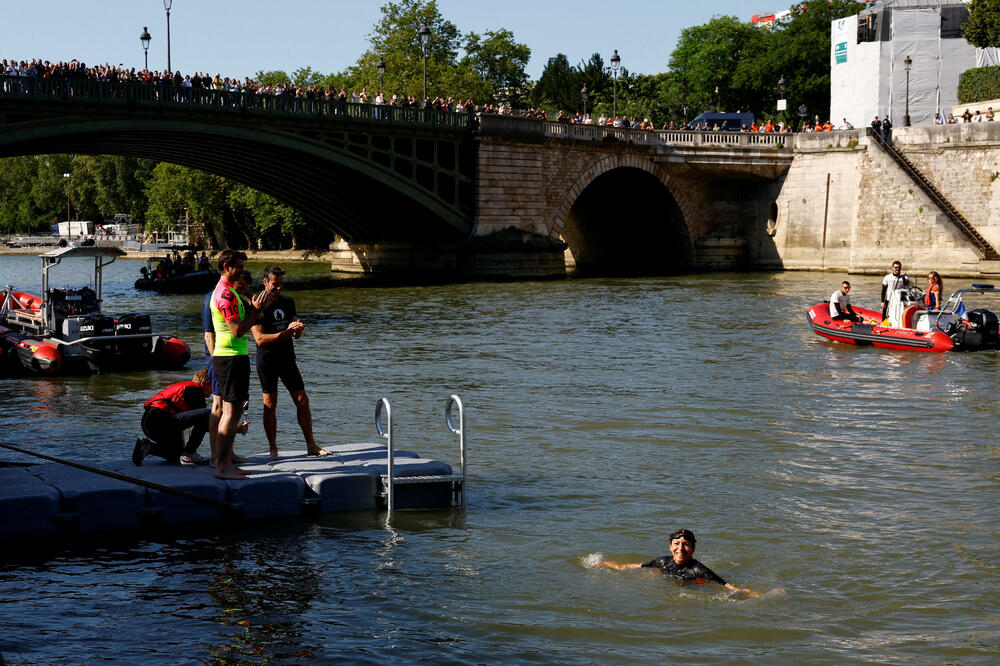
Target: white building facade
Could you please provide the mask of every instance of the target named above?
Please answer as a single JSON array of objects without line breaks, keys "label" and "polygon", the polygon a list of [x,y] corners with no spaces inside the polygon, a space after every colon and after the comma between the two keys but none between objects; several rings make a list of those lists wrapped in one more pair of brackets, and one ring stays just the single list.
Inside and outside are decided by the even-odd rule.
[{"label": "white building facade", "polygon": [[[969,14],[966,1],[887,0],[864,10],[858,15],[833,21],[831,27],[831,100],[830,117],[835,125],[845,118],[857,127],[868,126],[875,116],[889,116],[894,125],[903,126],[908,102],[911,125],[932,124],[936,112],[946,119],[953,106],[958,104],[957,89],[960,74],[968,69],[998,64],[997,49],[976,49],[962,37],[961,28]],[[906,58],[911,60],[908,78],[905,64]]]}]

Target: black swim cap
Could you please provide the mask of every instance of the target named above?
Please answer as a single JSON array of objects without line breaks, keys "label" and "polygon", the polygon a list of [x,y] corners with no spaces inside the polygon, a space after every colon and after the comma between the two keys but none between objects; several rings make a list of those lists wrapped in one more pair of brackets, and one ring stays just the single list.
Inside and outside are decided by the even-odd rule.
[{"label": "black swim cap", "polygon": [[692,543],[696,543],[696,539],[694,535],[690,530],[684,529],[679,529],[670,534],[669,541],[673,542],[672,541],[683,537]]}]

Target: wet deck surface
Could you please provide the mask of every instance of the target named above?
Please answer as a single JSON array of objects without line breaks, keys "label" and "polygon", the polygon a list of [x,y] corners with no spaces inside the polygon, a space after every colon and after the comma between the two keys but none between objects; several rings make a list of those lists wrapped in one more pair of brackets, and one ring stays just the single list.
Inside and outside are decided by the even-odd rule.
[{"label": "wet deck surface", "polygon": [[[56,463],[47,463],[29,467],[0,469],[0,540],[8,540],[216,521],[236,515],[249,520],[314,513],[383,508],[381,476],[387,473],[387,448],[381,443],[357,443],[324,447],[334,455],[319,457],[305,455],[305,451],[281,451],[279,460],[270,462],[267,455],[248,456],[250,463],[239,466],[252,474],[248,480],[222,480],[214,478],[209,466],[184,466],[148,457],[139,468],[129,460],[115,460],[94,467],[196,494],[220,504],[214,505]],[[451,507],[452,493],[450,483],[397,486],[396,507]],[[452,468],[444,462],[422,458],[414,452],[395,451],[394,473],[397,478],[452,474]]]}]

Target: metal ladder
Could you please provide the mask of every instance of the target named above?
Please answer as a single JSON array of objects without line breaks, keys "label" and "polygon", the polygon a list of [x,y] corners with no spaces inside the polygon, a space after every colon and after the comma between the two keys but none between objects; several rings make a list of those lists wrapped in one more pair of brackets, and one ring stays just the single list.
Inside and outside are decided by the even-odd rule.
[{"label": "metal ladder", "polygon": [[[453,393],[447,400],[445,410],[446,423],[451,433],[458,435],[460,450],[460,473],[456,474],[396,477],[394,467],[394,445],[392,433],[392,415],[390,403],[384,396],[376,403],[375,416],[375,425],[379,436],[387,440],[387,473],[381,476],[382,487],[381,496],[385,499],[389,517],[395,509],[394,486],[399,485],[434,484],[450,483],[457,507],[466,507],[466,455],[464,423],[464,408],[461,398]],[[455,425],[452,415],[452,410],[456,405],[458,414],[458,426]],[[383,414],[386,421],[383,424]]]}]

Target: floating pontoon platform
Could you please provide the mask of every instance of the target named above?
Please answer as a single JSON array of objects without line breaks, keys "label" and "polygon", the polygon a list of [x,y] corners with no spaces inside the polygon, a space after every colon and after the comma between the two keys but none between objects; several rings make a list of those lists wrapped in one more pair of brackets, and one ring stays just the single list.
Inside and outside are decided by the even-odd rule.
[{"label": "floating pontoon platform", "polygon": [[[319,457],[300,452],[282,451],[277,461],[270,461],[266,454],[249,456],[250,463],[239,466],[251,474],[247,480],[219,480],[208,466],[184,466],[148,458],[138,467],[128,460],[114,461],[88,471],[57,462],[14,468],[0,468],[0,541],[18,540],[239,519],[252,520],[354,510],[389,510],[412,508],[442,508],[465,505],[465,448],[461,399],[451,395],[446,406],[446,419],[450,430],[460,437],[461,473],[456,473],[444,462],[423,458],[413,452],[395,449],[391,433],[391,412],[385,398],[379,401],[375,420],[379,433],[388,443],[378,442],[323,446],[332,455]],[[459,426],[452,423],[451,409],[458,405]],[[383,413],[388,419],[387,428],[382,425]]]}]

